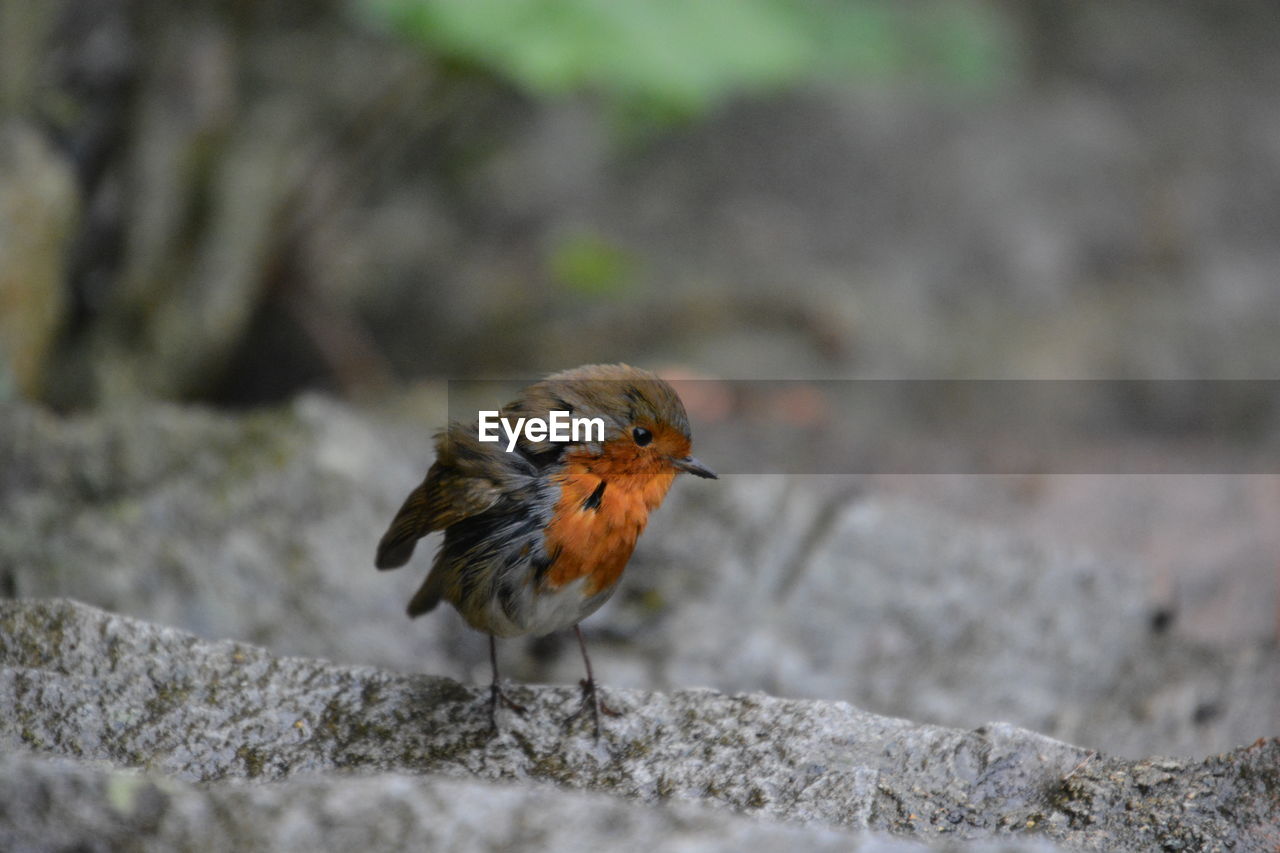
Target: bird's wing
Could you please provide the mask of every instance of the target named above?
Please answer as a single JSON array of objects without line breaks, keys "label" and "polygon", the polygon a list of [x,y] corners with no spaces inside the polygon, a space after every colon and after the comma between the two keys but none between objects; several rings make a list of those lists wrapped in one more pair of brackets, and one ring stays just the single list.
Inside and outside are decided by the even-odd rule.
[{"label": "bird's wing", "polygon": [[526,482],[531,473],[528,462],[520,454],[506,453],[496,445],[479,443],[475,428],[455,423],[436,437],[437,457],[423,482],[408,496],[379,543],[375,563],[379,569],[395,568],[407,563],[419,538],[489,509],[506,492]]}]

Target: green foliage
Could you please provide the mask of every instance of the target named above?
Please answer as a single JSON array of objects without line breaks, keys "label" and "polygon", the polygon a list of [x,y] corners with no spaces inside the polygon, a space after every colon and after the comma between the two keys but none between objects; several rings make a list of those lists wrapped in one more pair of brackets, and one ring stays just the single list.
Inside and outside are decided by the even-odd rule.
[{"label": "green foliage", "polygon": [[636,262],[630,254],[594,234],[578,234],[560,241],[549,259],[549,270],[554,281],[565,289],[584,296],[603,296],[616,294],[624,290],[634,277]]},{"label": "green foliage", "polygon": [[353,0],[365,18],[415,40],[436,54],[484,68],[536,95],[551,96],[586,90],[605,96],[626,107],[660,114],[695,115],[732,93],[773,89],[832,74],[922,76],[969,81],[991,79],[1003,63],[1003,28],[994,8],[968,0],[945,0],[896,5],[880,0],[475,0]]}]

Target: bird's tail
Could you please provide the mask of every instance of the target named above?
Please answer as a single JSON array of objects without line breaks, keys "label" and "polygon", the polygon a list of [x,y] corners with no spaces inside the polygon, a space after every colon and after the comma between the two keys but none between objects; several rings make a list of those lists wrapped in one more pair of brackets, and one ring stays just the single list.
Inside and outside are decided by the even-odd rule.
[{"label": "bird's tail", "polygon": [[430,611],[435,608],[441,599],[441,593],[439,587],[439,583],[435,581],[437,573],[433,570],[424,581],[412,598],[407,608],[407,612],[410,617],[416,617]]}]

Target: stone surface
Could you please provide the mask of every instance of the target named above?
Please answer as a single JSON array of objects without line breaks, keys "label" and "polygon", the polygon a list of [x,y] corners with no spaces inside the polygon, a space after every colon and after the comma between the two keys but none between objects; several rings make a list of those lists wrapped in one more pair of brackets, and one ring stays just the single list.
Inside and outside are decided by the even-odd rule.
[{"label": "stone surface", "polygon": [[[859,713],[844,705],[825,707],[749,695],[728,697],[706,690],[663,696],[611,690],[614,702],[632,710],[647,706],[654,714],[628,714],[608,727],[608,737],[598,744],[583,732],[566,732],[544,724],[573,708],[576,689],[512,686],[513,696],[530,707],[526,718],[503,719],[502,736],[490,739],[483,692],[437,676],[395,676],[372,668],[339,667],[299,658],[276,658],[255,647],[227,642],[204,644],[182,633],[56,600],[52,602],[5,602],[0,625],[4,639],[6,735],[31,747],[158,770],[197,781],[235,777],[274,779],[341,768],[466,770],[492,776],[538,777],[568,782],[572,776],[647,799],[697,798],[714,789],[714,798],[733,805],[771,811],[794,808],[793,799],[770,796],[806,780],[771,780],[750,771],[765,755],[803,756],[847,794],[833,804],[819,804],[811,816],[858,826],[866,825],[874,778],[865,771],[866,762],[886,744],[904,738],[949,738],[943,731]],[[1046,741],[1068,766],[1084,752]],[[663,756],[692,758],[679,775],[670,775]],[[824,743],[841,730],[848,743]],[[486,771],[478,763],[500,756]]]},{"label": "stone surface", "polygon": [[[281,652],[423,669],[422,661],[449,661],[430,630],[408,632],[399,618],[413,578],[382,584],[371,565],[374,543],[394,508],[394,491],[407,491],[421,474],[415,461],[396,464],[405,436],[371,428],[347,410],[314,400],[293,409],[238,418],[165,405],[115,410],[92,418],[63,420],[18,404],[0,409],[0,574],[9,595],[67,595],[110,609],[186,628],[209,638],[230,637],[267,645]],[[380,484],[391,487],[379,500]]]},{"label": "stone surface", "polygon": [[[1156,631],[1151,620],[1166,604],[1137,566],[1091,556],[1086,550],[930,508],[922,499],[902,501],[855,477],[739,476],[712,482],[680,480],[644,535],[614,602],[585,623],[597,670],[607,685],[666,691],[695,687],[847,701],[875,712],[968,729],[999,718],[1064,740],[1136,758],[1154,753],[1205,756],[1275,734],[1280,712],[1280,657],[1266,640],[1225,648],[1199,644],[1173,630]],[[0,409],[0,589],[10,596],[65,596],[204,635],[253,642],[279,652],[481,682],[488,678],[487,643],[447,608],[411,623],[401,614],[436,545],[429,540],[407,569],[381,574],[371,568],[374,545],[400,501],[429,465],[429,431],[446,418],[445,395],[429,390],[392,408],[364,412],[313,396],[276,411],[237,417],[155,404],[67,420],[18,404]],[[573,684],[583,673],[571,635],[500,644],[503,673],[515,680]]]},{"label": "stone surface", "polygon": [[692,805],[655,810],[601,795],[563,792],[548,786],[521,786],[389,773],[367,777],[303,778],[289,784],[226,783],[203,785],[91,764],[45,759],[17,753],[0,757],[0,845],[7,849],[47,849],[116,850],[124,848],[291,851],[397,849],[456,850],[551,849],[562,851],[648,851],[658,842],[690,851],[796,850],[910,851],[924,849],[909,842],[874,837],[860,843],[854,835],[834,829],[792,827]]},{"label": "stone surface", "polygon": [[1049,853],[1062,848],[1042,840],[926,844],[873,833],[855,833],[822,827],[778,824],[692,804],[669,804],[658,810],[604,796],[536,787],[395,774],[333,779],[300,779],[286,786],[231,782],[198,785],[151,775],[17,753],[0,757],[0,844],[6,849],[222,849],[283,851],[417,849],[458,851],[543,849],[570,852],[604,850],[643,853],[659,848],[690,853],[705,851],[847,851],[851,853],[920,853],[927,850],[962,850],[968,853]]},{"label": "stone surface", "polygon": [[[599,812],[588,831],[613,831],[612,812],[638,829],[743,838],[756,831],[722,814],[680,811],[649,814],[561,795],[544,784],[605,793],[636,804],[721,806],[749,816],[808,827],[824,845],[837,842],[828,830],[874,830],[910,840],[1045,840],[1070,847],[1145,849],[1254,849],[1280,841],[1280,740],[1268,740],[1202,761],[1113,759],[1001,723],[966,732],[875,716],[841,703],[783,700],[759,694],[726,695],[707,690],[660,694],[615,690],[608,693],[626,716],[608,719],[601,739],[561,722],[576,698],[571,688],[513,686],[526,715],[501,714],[499,734],[488,731],[485,691],[438,679],[273,655],[250,645],[214,642],[67,601],[6,601],[0,607],[0,744],[92,764],[64,765],[11,755],[9,767],[31,766],[32,773],[5,774],[8,804],[43,796],[44,808],[15,808],[6,815],[4,832],[41,834],[40,821],[58,822],[58,832],[132,831],[176,834],[215,831],[298,844],[346,814],[368,839],[392,841],[443,810],[452,817],[446,830],[475,845],[555,825],[536,813],[544,801],[568,820],[580,810]],[[463,799],[474,796],[507,818],[488,822],[450,802],[456,788]],[[520,782],[520,790],[482,788],[475,780]],[[776,845],[788,840],[788,829],[760,829]],[[146,770],[149,777],[132,777],[102,767]],[[394,819],[371,823],[384,804]],[[360,782],[346,775],[391,773]],[[238,787],[231,780],[256,780],[261,787]]]}]

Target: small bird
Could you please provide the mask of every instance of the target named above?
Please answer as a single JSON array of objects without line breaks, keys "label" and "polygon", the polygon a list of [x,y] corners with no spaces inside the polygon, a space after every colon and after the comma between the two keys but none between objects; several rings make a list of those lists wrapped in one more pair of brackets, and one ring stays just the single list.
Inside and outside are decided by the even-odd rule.
[{"label": "small bird", "polygon": [[526,430],[514,441],[482,442],[478,423],[453,422],[435,437],[436,457],[423,482],[407,498],[378,545],[375,564],[381,570],[407,564],[419,539],[438,529],[445,535],[429,574],[407,606],[410,618],[428,613],[443,599],[453,605],[472,627],[489,635],[492,674],[488,715],[495,730],[498,702],[521,713],[524,709],[504,694],[499,683],[495,638],[546,634],[573,626],[586,667],[581,703],[569,723],[590,708],[597,738],[601,711],[615,713],[600,701],[579,622],[602,606],[614,592],[650,512],[660,505],[679,471],[716,480],[716,474],[691,456],[690,428],[683,404],[670,384],[647,371],[620,364],[583,366],[552,375],[528,387],[498,414],[512,424],[519,418],[549,418],[551,411],[567,411],[572,418],[600,418],[604,432],[581,430],[574,441],[533,440]]}]

